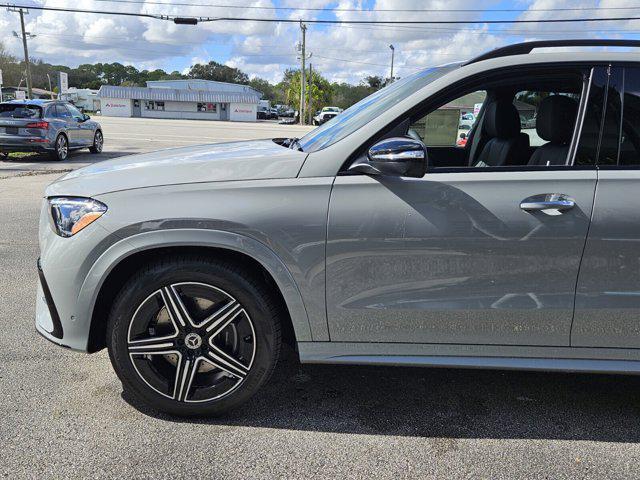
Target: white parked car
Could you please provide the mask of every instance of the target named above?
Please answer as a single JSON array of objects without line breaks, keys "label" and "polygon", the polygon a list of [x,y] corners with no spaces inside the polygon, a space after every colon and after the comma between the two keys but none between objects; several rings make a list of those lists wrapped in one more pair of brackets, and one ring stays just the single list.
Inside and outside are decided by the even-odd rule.
[{"label": "white parked car", "polygon": [[332,107],[328,106],[330,107],[325,107],[320,111],[313,117],[313,124],[317,126],[321,125],[329,120],[333,118],[343,111],[343,109],[336,107]]}]

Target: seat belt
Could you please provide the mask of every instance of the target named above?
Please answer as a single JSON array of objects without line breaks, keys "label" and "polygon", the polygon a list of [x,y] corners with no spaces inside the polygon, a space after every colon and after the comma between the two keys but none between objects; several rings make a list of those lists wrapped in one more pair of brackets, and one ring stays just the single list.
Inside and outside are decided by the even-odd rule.
[{"label": "seat belt", "polygon": [[482,136],[478,133],[482,131],[484,119],[484,109],[482,109],[480,113],[480,117],[477,123],[477,128],[473,131],[472,142],[470,147],[470,151],[468,163],[468,166],[473,166],[473,162],[475,158],[479,143]]}]

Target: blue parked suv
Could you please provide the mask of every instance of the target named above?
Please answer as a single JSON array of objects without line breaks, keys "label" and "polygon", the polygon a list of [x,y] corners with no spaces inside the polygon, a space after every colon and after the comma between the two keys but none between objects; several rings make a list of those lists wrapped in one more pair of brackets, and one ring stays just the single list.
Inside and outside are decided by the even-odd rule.
[{"label": "blue parked suv", "polygon": [[12,152],[48,152],[54,160],[63,161],[68,157],[69,151],[88,147],[92,153],[100,153],[103,147],[104,139],[100,125],[81,112],[73,105],[67,102],[38,99],[34,100],[17,100],[0,103],[0,152],[5,156]]}]

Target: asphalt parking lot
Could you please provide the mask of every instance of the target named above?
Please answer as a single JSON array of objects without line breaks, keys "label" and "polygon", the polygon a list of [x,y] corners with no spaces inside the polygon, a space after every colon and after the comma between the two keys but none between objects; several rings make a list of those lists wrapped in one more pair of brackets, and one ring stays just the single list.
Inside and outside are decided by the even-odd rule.
[{"label": "asphalt parking lot", "polygon": [[100,122],[104,132],[105,141],[104,152],[99,155],[92,155],[85,149],[71,153],[69,159],[64,162],[51,161],[46,155],[31,155],[0,162],[0,178],[18,175],[27,175],[47,170],[60,172],[82,167],[94,162],[125,155],[196,144],[234,141],[239,140],[269,138],[286,135],[300,137],[310,130],[310,127],[294,125],[281,125],[276,121],[262,121],[251,123],[212,122],[191,120],[139,119],[95,116],[94,120]]},{"label": "asphalt parking lot", "polygon": [[436,369],[318,366],[298,365],[293,351],[287,350],[274,379],[252,401],[225,418],[190,420],[168,417],[143,408],[124,394],[104,351],[90,356],[59,349],[36,334],[33,325],[37,255],[37,220],[43,188],[63,170],[123,154],[191,143],[302,134],[304,129],[269,124],[231,124],[156,120],[142,125],[131,119],[104,120],[106,147],[104,155],[75,154],[64,164],[33,157],[0,163],[0,317],[4,326],[0,344],[0,474],[6,478],[282,478],[449,478],[555,478],[638,478],[640,449],[640,377],[624,376]]}]

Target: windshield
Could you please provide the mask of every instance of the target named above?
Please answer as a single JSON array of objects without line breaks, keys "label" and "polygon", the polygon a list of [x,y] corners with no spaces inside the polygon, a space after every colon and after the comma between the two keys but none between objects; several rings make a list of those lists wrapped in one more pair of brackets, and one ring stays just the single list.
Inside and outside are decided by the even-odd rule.
[{"label": "windshield", "polygon": [[41,118],[41,108],[35,105],[13,104],[0,104],[0,117],[7,118]]},{"label": "windshield", "polygon": [[318,128],[313,130],[299,140],[298,144],[304,152],[313,152],[327,147],[346,137],[380,115],[391,107],[435,80],[458,67],[461,64],[451,64],[445,66],[428,69],[401,79],[363,99]]}]

